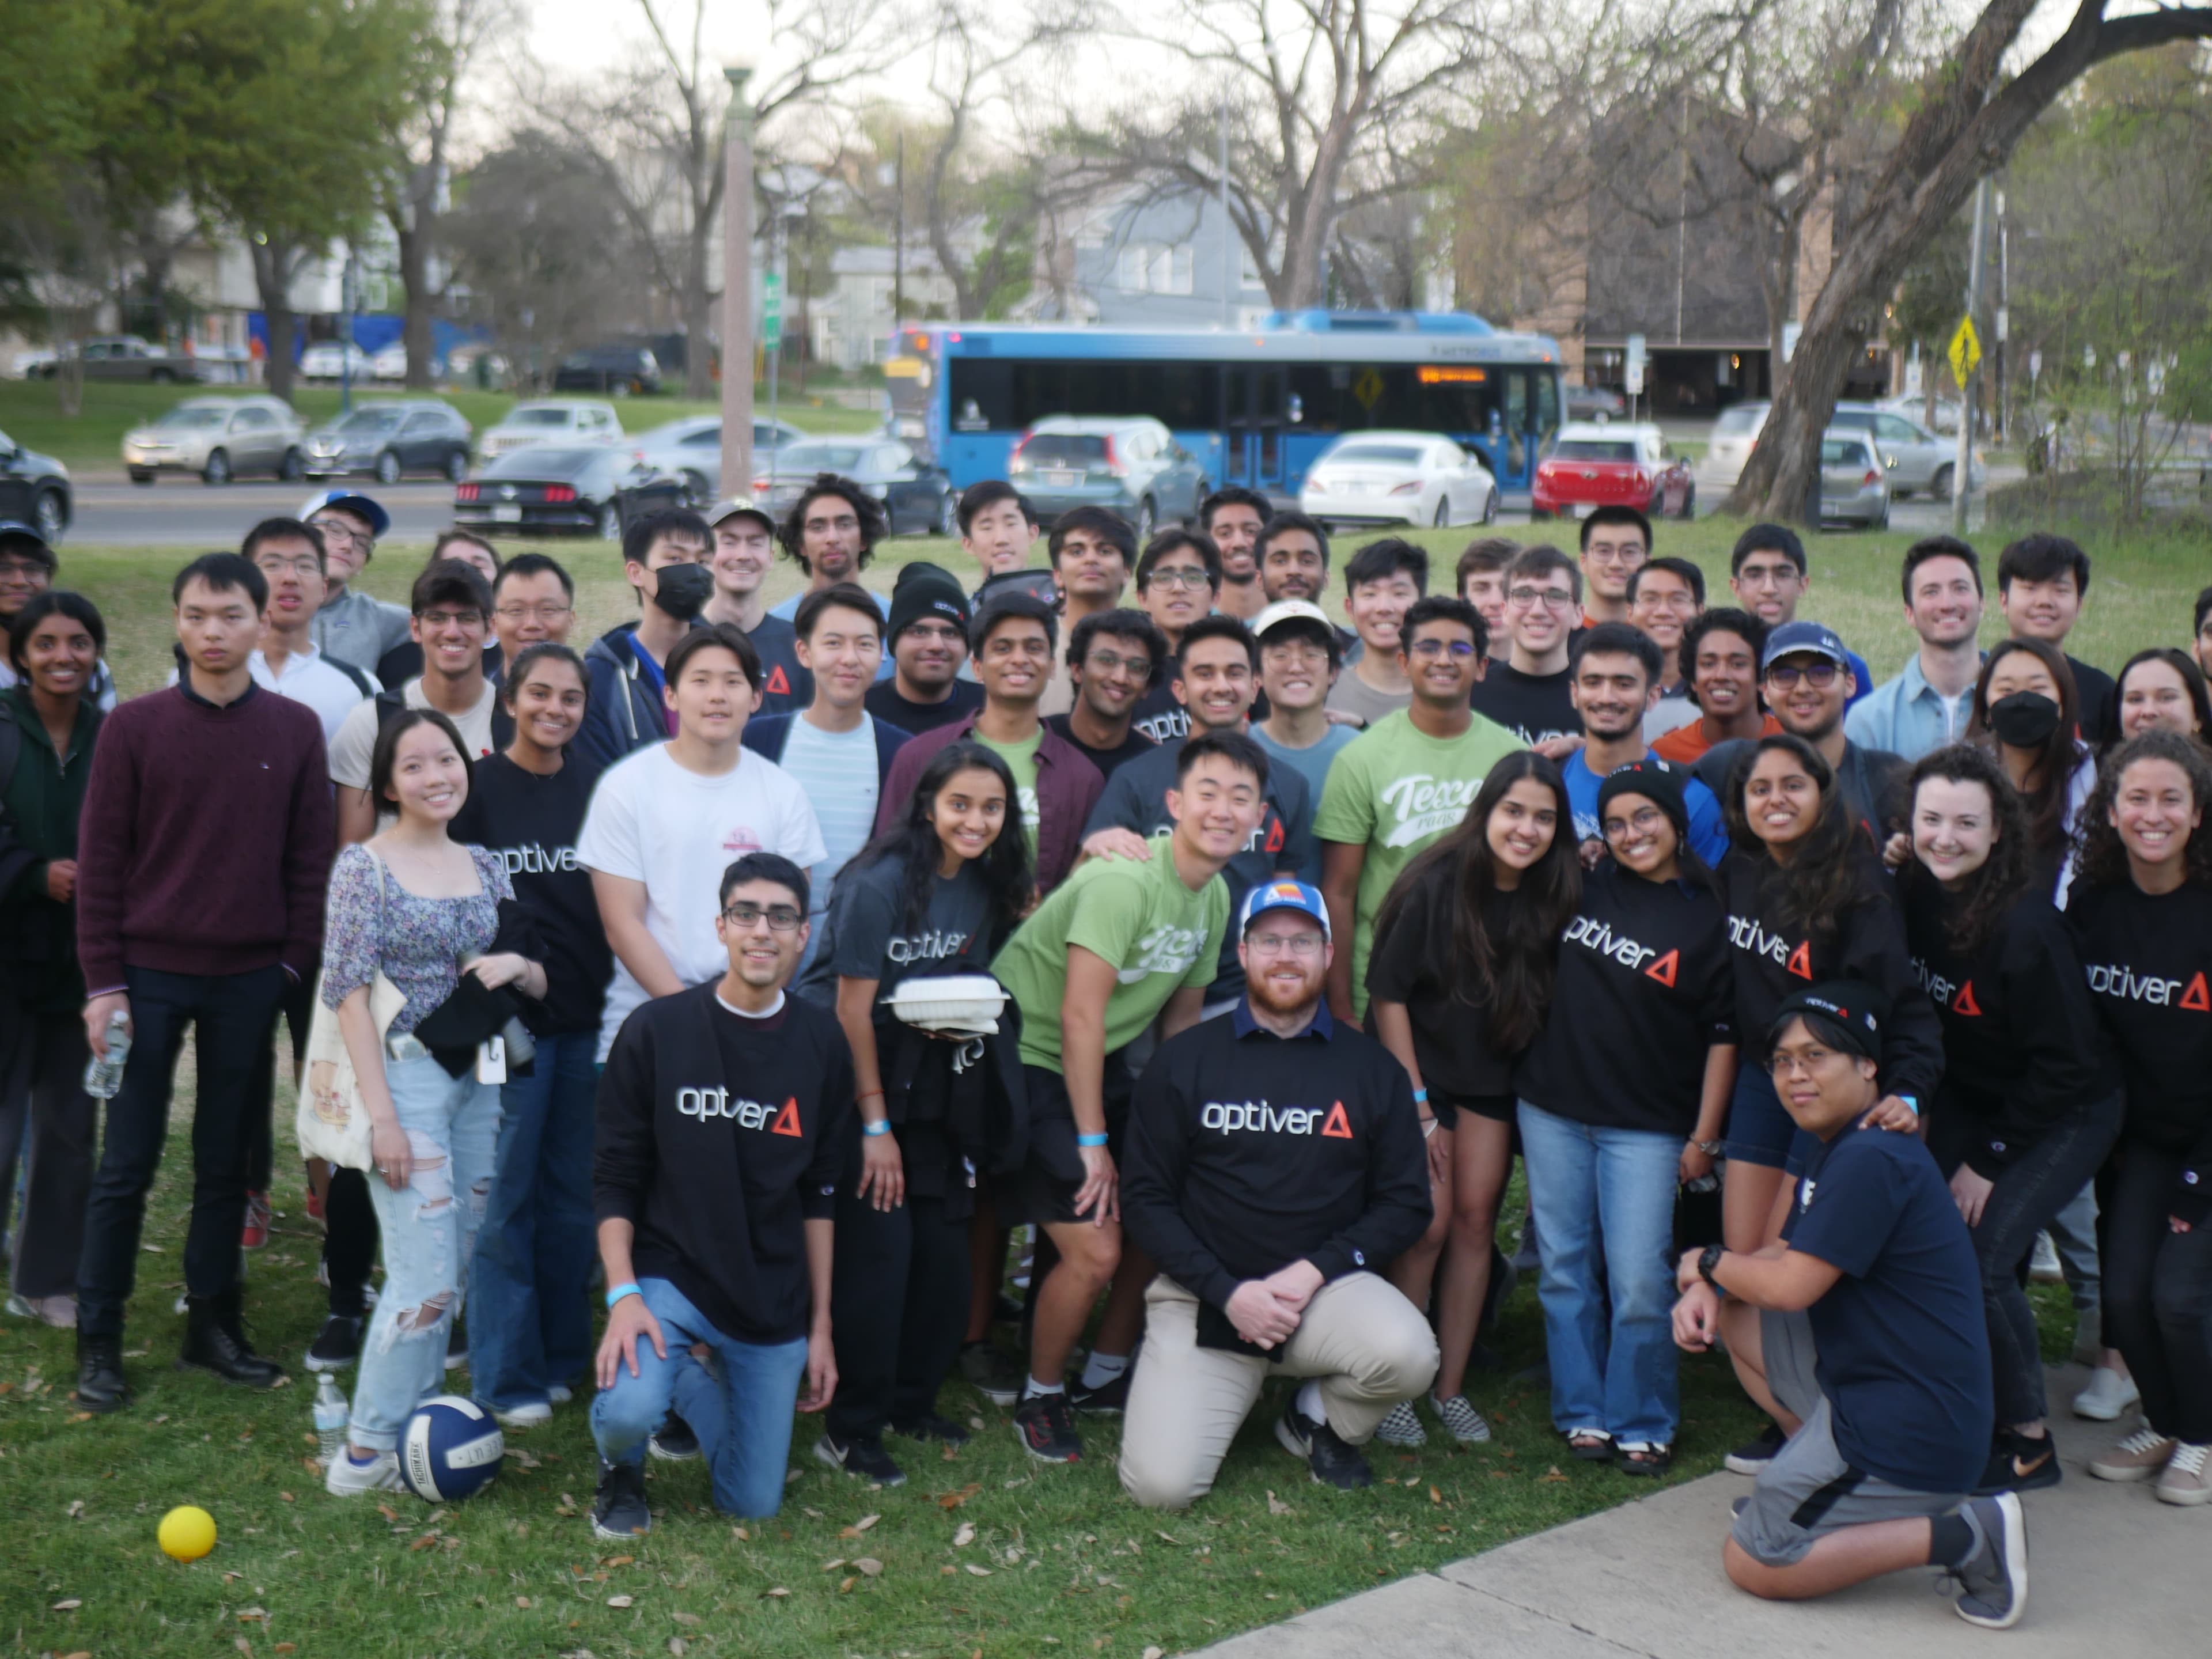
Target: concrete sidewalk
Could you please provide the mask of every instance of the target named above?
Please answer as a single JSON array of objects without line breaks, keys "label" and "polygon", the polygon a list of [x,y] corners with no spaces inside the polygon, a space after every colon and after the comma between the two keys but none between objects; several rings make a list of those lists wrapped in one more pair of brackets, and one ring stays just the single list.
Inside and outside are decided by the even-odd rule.
[{"label": "concrete sidewalk", "polygon": [[1749,1489],[1747,1479],[1721,1473],[1208,1648],[1210,1659],[1353,1659],[1357,1656],[1420,1656],[1420,1659],[1625,1659],[1881,1655],[1881,1659],[1952,1659],[1971,1649],[2020,1659],[2081,1659],[2105,1649],[2137,1655],[2212,1652],[2212,1505],[2191,1510],[2157,1503],[2148,1485],[2114,1486],[2089,1478],[2084,1464],[2134,1425],[2089,1424],[2063,1413],[2086,1373],[2072,1366],[2050,1373],[2064,1484],[2025,1498],[2032,1553],[2027,1614],[2010,1632],[1984,1632],[1963,1623],[1936,1593],[1933,1569],[1899,1573],[1815,1603],[1765,1603],[1733,1589],[1719,1563],[1732,1500]]}]

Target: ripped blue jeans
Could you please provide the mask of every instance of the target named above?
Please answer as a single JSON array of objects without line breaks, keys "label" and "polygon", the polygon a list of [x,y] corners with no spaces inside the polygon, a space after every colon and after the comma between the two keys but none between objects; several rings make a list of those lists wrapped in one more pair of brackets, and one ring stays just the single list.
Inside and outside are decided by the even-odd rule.
[{"label": "ripped blue jeans", "polygon": [[386,1278],[362,1347],[352,1407],[350,1440],[365,1449],[392,1450],[410,1414],[420,1402],[441,1392],[448,1332],[459,1310],[471,1254],[488,1205],[501,1113],[500,1089],[477,1083],[473,1069],[456,1080],[434,1058],[386,1061],[386,1077],[400,1126],[409,1137],[415,1161],[409,1185],[395,1191],[373,1170],[367,1180],[380,1231]]}]

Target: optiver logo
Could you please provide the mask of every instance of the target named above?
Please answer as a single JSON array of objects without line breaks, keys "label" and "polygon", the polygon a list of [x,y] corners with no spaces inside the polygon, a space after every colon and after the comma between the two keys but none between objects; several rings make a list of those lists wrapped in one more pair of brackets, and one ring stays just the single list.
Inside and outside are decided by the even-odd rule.
[{"label": "optiver logo", "polygon": [[1321,1109],[1299,1107],[1272,1108],[1265,1100],[1259,1102],[1229,1103],[1208,1102],[1200,1110],[1201,1127],[1227,1133],[1241,1132],[1308,1135],[1317,1133],[1323,1138],[1352,1139],[1354,1136],[1340,1099],[1324,1113]]},{"label": "optiver logo", "polygon": [[775,1135],[799,1138],[804,1137],[795,1097],[788,1098],[780,1109],[754,1100],[732,1097],[727,1087],[680,1087],[676,1092],[675,1107],[681,1115],[702,1120],[727,1119],[746,1130],[765,1130]]},{"label": "optiver logo", "polygon": [[1809,940],[1801,942],[1792,950],[1784,938],[1767,932],[1755,919],[1731,915],[1727,921],[1732,946],[1784,966],[1789,974],[1809,981],[1813,978],[1809,953]]},{"label": "optiver logo", "polygon": [[2174,1006],[2195,1012],[2212,1012],[2212,992],[2208,992],[2207,975],[2200,969],[2188,982],[2155,976],[2136,976],[2126,964],[2091,965],[2086,969],[2090,990],[2097,994],[2158,1006]]}]

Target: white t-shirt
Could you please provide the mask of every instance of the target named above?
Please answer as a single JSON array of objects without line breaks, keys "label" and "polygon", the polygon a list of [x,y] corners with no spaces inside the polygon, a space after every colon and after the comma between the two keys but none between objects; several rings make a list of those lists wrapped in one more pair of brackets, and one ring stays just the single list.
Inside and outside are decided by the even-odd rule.
[{"label": "white t-shirt", "polygon": [[[816,815],[805,793],[782,769],[754,751],[741,750],[738,766],[720,776],[702,776],[677,764],[665,743],[636,751],[608,769],[595,788],[577,844],[577,860],[589,870],[641,882],[647,887],[646,927],[683,983],[692,987],[716,978],[727,970],[728,957],[714,930],[720,878],[729,864],[750,852],[774,852],[809,871],[828,856]],[[605,1006],[598,1055],[604,1061],[624,1019],[647,998],[643,988],[617,957]]]},{"label": "white t-shirt", "polygon": [[[364,693],[353,679],[312,646],[307,651],[288,653],[282,673],[272,672],[262,651],[256,649],[248,659],[252,676],[256,684],[289,700],[299,702],[312,708],[321,722],[327,747],[334,744],[344,721],[364,703],[373,700],[374,690]],[[378,686],[374,673],[359,670],[372,688]],[[372,745],[374,733],[373,722],[370,730]]]},{"label": "white t-shirt", "polygon": [[[380,724],[373,700],[362,702],[346,715],[329,744],[330,773],[334,783],[359,789],[368,788],[372,757]],[[474,761],[495,752],[490,724],[497,700],[497,687],[487,680],[477,703],[462,716],[452,717]],[[416,710],[430,708],[419,678],[407,682],[402,694],[404,707]]]}]

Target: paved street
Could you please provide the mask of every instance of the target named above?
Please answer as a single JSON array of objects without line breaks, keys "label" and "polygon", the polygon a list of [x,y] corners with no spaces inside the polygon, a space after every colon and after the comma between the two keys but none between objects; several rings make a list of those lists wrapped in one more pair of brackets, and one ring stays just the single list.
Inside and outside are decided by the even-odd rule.
[{"label": "paved street", "polygon": [[[309,495],[329,486],[317,482],[286,483],[258,478],[212,488],[193,478],[163,477],[149,487],[133,486],[118,473],[111,478],[79,475],[76,490],[76,517],[69,539],[88,544],[178,546],[204,550],[236,547],[247,529],[264,517],[293,514]],[[451,521],[452,486],[441,481],[413,481],[386,488],[365,479],[352,481],[374,494],[394,517],[390,540],[425,542]]]},{"label": "paved street", "polygon": [[[2032,1549],[2029,1607],[2022,1624],[1998,1637],[1967,1627],[1933,1591],[1933,1571],[1903,1572],[1815,1603],[1765,1603],[1733,1589],[1719,1560],[1732,1500],[1749,1490],[1746,1479],[1722,1473],[1203,1650],[1206,1659],[1714,1659],[1723,1655],[1951,1659],[1984,1643],[2009,1659],[2076,1659],[2101,1651],[2175,1655],[2206,1650],[2203,1572],[2212,1554],[2212,1508],[2183,1510],[2157,1503],[2147,1485],[2116,1486],[2090,1479],[2082,1465],[2116,1437],[2115,1427],[2062,1415],[2054,1420],[2066,1473],[2063,1486],[2025,1498]],[[2051,1397],[2062,1411],[2086,1376],[2074,1367],[2052,1371]]]}]

